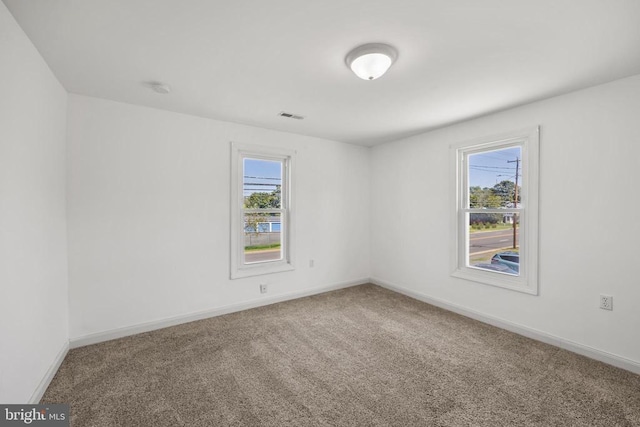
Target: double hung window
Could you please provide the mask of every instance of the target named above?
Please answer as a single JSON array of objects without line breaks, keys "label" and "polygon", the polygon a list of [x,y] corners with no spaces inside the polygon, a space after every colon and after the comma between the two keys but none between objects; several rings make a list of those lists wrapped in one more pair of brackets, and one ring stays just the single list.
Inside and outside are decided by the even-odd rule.
[{"label": "double hung window", "polygon": [[452,275],[465,279],[534,294],[538,293],[537,276],[538,228],[538,169],[539,147],[538,128],[453,145],[451,149],[455,164],[455,202],[453,234],[455,243],[452,255]]},{"label": "double hung window", "polygon": [[231,278],[236,278],[292,270],[292,232],[293,214],[291,206],[292,190],[292,172],[294,152],[275,148],[245,145],[232,143],[232,170],[231,249]]}]

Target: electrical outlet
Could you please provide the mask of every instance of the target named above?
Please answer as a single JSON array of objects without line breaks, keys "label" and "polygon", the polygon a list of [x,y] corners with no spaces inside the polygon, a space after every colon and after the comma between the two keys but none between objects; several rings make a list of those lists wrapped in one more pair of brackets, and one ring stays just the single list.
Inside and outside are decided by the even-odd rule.
[{"label": "electrical outlet", "polygon": [[601,294],[600,297],[600,308],[606,310],[613,310],[613,297],[609,295],[605,295]]},{"label": "electrical outlet", "polygon": [[260,293],[263,294],[267,293],[267,284],[260,284]]},{"label": "electrical outlet", "polygon": [[310,259],[309,262],[309,267],[312,268],[313,268],[315,263],[313,259]]}]

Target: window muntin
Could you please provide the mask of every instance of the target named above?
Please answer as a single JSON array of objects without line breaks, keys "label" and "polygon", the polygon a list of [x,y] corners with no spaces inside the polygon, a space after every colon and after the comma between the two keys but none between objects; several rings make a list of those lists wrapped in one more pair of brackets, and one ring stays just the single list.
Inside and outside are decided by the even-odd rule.
[{"label": "window muntin", "polygon": [[293,269],[292,258],[292,241],[291,176],[293,152],[273,148],[232,144],[232,212],[231,231],[232,235],[231,248],[231,278],[237,278],[284,271]]},{"label": "window muntin", "polygon": [[538,128],[493,138],[489,138],[452,145],[452,152],[456,172],[454,176],[456,200],[453,226],[455,242],[452,260],[454,276],[479,282],[537,294],[537,245],[538,137]]}]

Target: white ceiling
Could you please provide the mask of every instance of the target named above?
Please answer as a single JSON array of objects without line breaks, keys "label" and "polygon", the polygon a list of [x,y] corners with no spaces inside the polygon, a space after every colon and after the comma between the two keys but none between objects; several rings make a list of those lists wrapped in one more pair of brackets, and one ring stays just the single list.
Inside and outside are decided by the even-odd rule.
[{"label": "white ceiling", "polygon": [[[272,0],[3,0],[66,89],[70,92],[251,125],[365,145],[378,144],[550,96],[640,73],[640,1],[634,0]],[[399,58],[386,75],[375,81],[359,80],[346,66],[343,59],[354,46],[369,42],[383,42],[397,47]],[[167,82],[174,89],[168,96],[155,93],[144,84],[151,81]],[[300,121],[276,116],[282,110],[307,117]]]}]

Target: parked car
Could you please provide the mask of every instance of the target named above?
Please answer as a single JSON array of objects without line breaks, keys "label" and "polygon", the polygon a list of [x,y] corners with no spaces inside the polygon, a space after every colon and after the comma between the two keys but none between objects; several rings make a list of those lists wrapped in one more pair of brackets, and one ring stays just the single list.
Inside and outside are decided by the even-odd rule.
[{"label": "parked car", "polygon": [[481,269],[494,271],[502,273],[517,275],[519,273],[505,265],[501,264],[479,263],[481,264],[477,264],[473,265],[473,267]]},{"label": "parked car", "polygon": [[491,264],[496,265],[503,265],[509,267],[517,273],[519,272],[519,253],[512,251],[504,251],[506,252],[501,252],[494,255],[491,260]]}]

